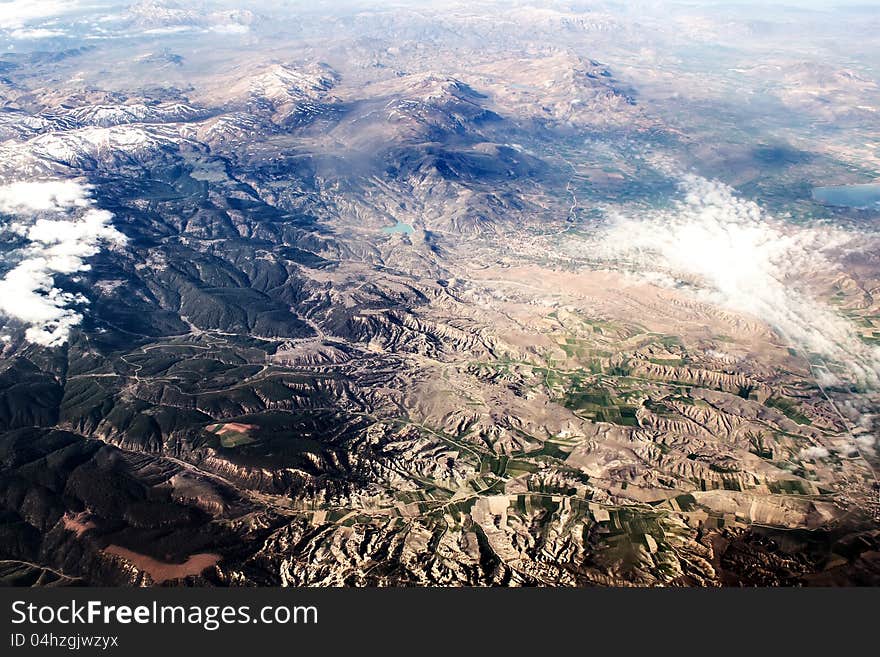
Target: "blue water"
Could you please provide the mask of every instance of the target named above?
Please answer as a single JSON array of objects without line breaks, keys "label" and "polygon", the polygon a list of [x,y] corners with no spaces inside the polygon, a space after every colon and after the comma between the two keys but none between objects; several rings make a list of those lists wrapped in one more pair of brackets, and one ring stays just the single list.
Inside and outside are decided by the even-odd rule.
[{"label": "blue water", "polygon": [[880,208],[880,184],[867,184],[821,187],[814,188],[812,194],[814,200],[827,205],[864,209]]},{"label": "blue water", "polygon": [[382,228],[382,232],[390,234],[399,233],[407,234],[408,235],[413,233],[414,229],[412,225],[398,221],[395,225],[391,226],[387,226]]}]

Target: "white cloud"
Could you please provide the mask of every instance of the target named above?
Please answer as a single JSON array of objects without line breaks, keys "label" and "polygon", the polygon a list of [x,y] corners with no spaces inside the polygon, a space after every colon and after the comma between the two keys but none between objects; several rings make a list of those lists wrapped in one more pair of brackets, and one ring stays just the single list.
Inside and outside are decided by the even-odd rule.
[{"label": "white cloud", "polygon": [[172,26],[167,26],[159,27],[143,30],[142,34],[147,35],[161,35],[182,33],[186,32],[190,32],[194,30],[193,26],[181,25],[174,25]]},{"label": "white cloud", "polygon": [[73,208],[82,208],[91,205],[90,196],[91,186],[71,180],[59,181],[18,182],[0,186],[0,212],[18,215],[42,211],[61,211]]},{"label": "white cloud", "polygon": [[186,24],[162,26],[143,30],[140,34],[151,36],[177,34],[194,32],[200,34],[207,33],[211,33],[231,35],[249,33],[250,27],[246,25],[235,23],[222,24],[214,25],[207,28],[201,28],[195,25]]},{"label": "white cloud", "polygon": [[250,27],[247,25],[236,23],[230,23],[226,24],[220,24],[211,27],[209,31],[220,34],[244,34],[250,32]]},{"label": "white cloud", "polygon": [[82,4],[79,0],[0,0],[0,28],[19,28],[29,22],[36,20],[42,20],[74,12],[80,9]]},{"label": "white cloud", "polygon": [[11,38],[18,40],[41,39],[51,38],[65,36],[66,34],[64,31],[55,29],[37,28],[33,29],[22,28],[13,30],[10,34]]},{"label": "white cloud", "polygon": [[810,446],[801,450],[800,455],[801,458],[807,460],[816,460],[825,458],[829,456],[829,450],[820,446]]},{"label": "white cloud", "polygon": [[685,197],[665,210],[658,210],[645,217],[616,216],[599,239],[597,247],[604,257],[633,265],[657,282],[667,281],[671,284],[689,283],[700,298],[759,318],[771,325],[795,347],[817,355],[857,382],[880,385],[880,349],[867,344],[860,339],[853,324],[810,293],[809,279],[833,274],[837,269],[828,254],[835,249],[857,244],[858,235],[830,227],[801,227],[779,221],[767,215],[756,203],[738,198],[729,186],[694,176],[685,176],[682,185]]},{"label": "white cloud", "polygon": [[84,297],[64,292],[55,286],[55,275],[90,270],[86,259],[98,253],[102,243],[124,244],[126,238],[111,225],[113,213],[94,208],[89,195],[91,187],[72,181],[45,181],[13,184],[0,187],[0,212],[16,215],[18,221],[6,228],[27,239],[28,245],[8,255],[19,262],[0,280],[0,313],[27,325],[25,336],[26,340],[45,346],[59,346],[68,340],[70,328],[82,322],[82,315],[71,306],[89,302]]},{"label": "white cloud", "polygon": [[876,452],[877,439],[875,435],[866,434],[854,438],[859,450],[873,454]]}]

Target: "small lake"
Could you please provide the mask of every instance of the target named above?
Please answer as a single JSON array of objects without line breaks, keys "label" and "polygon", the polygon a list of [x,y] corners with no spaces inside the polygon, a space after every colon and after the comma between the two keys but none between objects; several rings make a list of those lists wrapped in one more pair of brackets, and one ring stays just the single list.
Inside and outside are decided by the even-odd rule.
[{"label": "small lake", "polygon": [[408,235],[413,233],[414,229],[412,225],[398,221],[395,225],[391,226],[386,226],[382,228],[382,232],[389,234],[402,233]]},{"label": "small lake", "polygon": [[880,208],[880,183],[864,184],[840,186],[817,187],[813,189],[812,196],[815,201],[828,205],[864,209]]}]

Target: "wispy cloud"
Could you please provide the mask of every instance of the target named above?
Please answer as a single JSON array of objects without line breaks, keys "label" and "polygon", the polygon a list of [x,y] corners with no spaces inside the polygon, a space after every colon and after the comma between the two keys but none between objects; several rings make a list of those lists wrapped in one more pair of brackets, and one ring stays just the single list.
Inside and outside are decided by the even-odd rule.
[{"label": "wispy cloud", "polygon": [[112,226],[113,213],[95,208],[90,197],[91,187],[72,181],[47,181],[41,182],[15,183],[0,187],[0,212],[13,216],[13,221],[1,227],[3,231],[25,239],[27,244],[7,255],[15,264],[0,281],[0,314],[26,325],[25,339],[50,348],[67,342],[71,328],[82,322],[82,315],[75,309],[76,305],[89,303],[83,296],[67,293],[55,286],[55,276],[90,270],[86,259],[98,253],[102,243],[124,244],[126,238]]},{"label": "wispy cloud", "polygon": [[830,453],[828,449],[820,446],[810,446],[803,448],[800,452],[800,458],[807,460],[820,460],[828,457]]},{"label": "wispy cloud", "polygon": [[599,238],[598,249],[608,258],[624,261],[658,280],[676,286],[685,281],[701,299],[759,318],[772,326],[794,346],[819,357],[853,380],[872,385],[880,385],[880,349],[861,341],[854,324],[810,293],[808,280],[835,273],[836,267],[830,255],[834,250],[857,247],[858,235],[830,227],[801,227],[773,219],[754,202],[738,198],[729,186],[688,174],[681,182],[683,197],[667,209],[654,212],[645,217],[616,216]]},{"label": "wispy cloud", "polygon": [[66,36],[66,32],[57,29],[37,28],[32,29],[24,28],[14,29],[10,34],[10,37],[16,40],[35,40],[52,38]]},{"label": "wispy cloud", "polygon": [[0,28],[19,28],[33,21],[44,20],[58,16],[73,13],[81,9],[83,3],[78,0],[0,0]]}]

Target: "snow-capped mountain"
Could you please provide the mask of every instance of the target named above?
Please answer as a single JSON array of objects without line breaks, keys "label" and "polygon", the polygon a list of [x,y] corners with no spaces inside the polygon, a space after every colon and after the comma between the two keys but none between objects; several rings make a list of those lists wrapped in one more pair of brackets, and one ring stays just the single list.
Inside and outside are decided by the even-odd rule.
[{"label": "snow-capped mountain", "polygon": [[7,178],[19,178],[23,175],[33,175],[50,173],[66,169],[90,170],[136,164],[157,157],[162,151],[176,152],[185,147],[197,147],[194,143],[188,141],[179,128],[173,125],[121,125],[108,127],[91,127],[45,133],[24,141],[8,140],[0,144],[0,176]]},{"label": "snow-capped mountain", "polygon": [[330,92],[340,79],[339,74],[328,66],[317,64],[298,66],[281,63],[274,63],[234,83],[231,87],[219,90],[220,100],[231,107],[245,109],[253,113],[268,113],[276,124],[299,125],[307,123],[330,111],[332,106],[339,102]]},{"label": "snow-capped mountain", "polygon": [[193,2],[183,3],[170,0],[143,0],[129,7],[128,11],[132,20],[138,27],[157,30],[185,27],[198,27],[202,28],[219,27],[241,27],[243,31],[258,18],[251,10],[237,8],[219,9],[212,8],[202,2]]},{"label": "snow-capped mountain", "polygon": [[92,127],[109,127],[137,123],[157,123],[186,122],[207,116],[207,112],[181,103],[173,103],[149,105],[142,103],[120,105],[100,105],[80,107],[51,114],[49,115],[62,121],[73,121],[77,127],[94,126]]},{"label": "snow-capped mountain", "polygon": [[497,114],[483,107],[486,97],[454,77],[430,73],[409,83],[401,96],[389,102],[386,107],[388,121],[407,125],[415,133],[462,133],[483,122],[500,118]]}]

